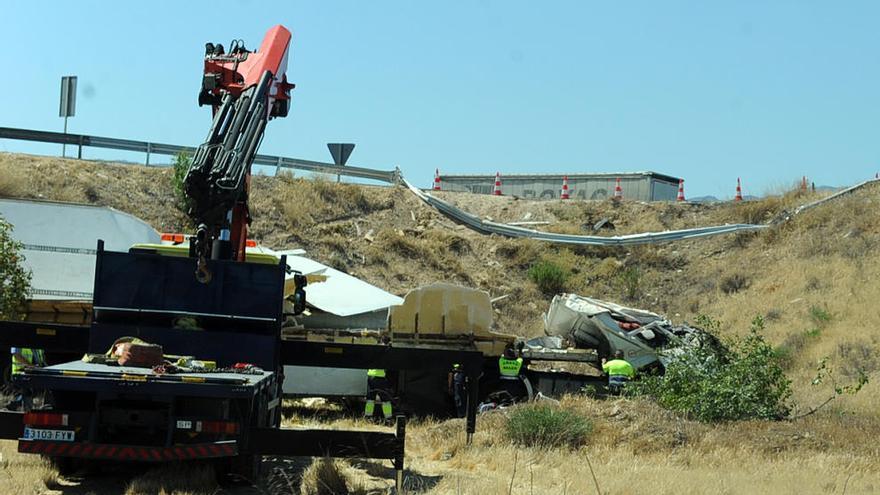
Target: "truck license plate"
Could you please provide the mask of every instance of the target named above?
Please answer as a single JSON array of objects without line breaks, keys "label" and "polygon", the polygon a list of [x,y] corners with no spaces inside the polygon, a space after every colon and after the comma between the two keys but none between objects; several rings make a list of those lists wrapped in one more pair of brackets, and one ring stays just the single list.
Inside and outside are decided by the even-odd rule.
[{"label": "truck license plate", "polygon": [[71,430],[59,430],[37,429],[26,427],[25,426],[23,438],[30,440],[41,440],[56,441],[73,442],[74,440],[75,432]]}]

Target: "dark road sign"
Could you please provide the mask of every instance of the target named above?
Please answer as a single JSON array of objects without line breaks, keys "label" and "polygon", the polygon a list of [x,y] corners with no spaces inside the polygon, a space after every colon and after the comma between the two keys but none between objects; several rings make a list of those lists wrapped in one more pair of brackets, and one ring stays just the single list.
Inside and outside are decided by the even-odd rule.
[{"label": "dark road sign", "polygon": [[353,143],[328,143],[327,145],[330,152],[336,165],[341,166],[345,165],[355,146]]}]

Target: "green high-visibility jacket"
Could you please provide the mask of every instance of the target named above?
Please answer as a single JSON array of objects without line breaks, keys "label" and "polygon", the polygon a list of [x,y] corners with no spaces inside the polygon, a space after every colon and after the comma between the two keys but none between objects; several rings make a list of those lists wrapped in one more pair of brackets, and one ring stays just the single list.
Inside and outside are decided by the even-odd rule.
[{"label": "green high-visibility jacket", "polygon": [[[23,372],[25,366],[32,365],[43,365],[45,361],[43,355],[42,349],[18,348],[12,348],[14,354],[11,356],[12,362],[12,374],[19,374]],[[18,350],[27,363],[21,363],[16,361],[14,353],[17,349]]]},{"label": "green high-visibility jacket", "polygon": [[370,369],[366,372],[368,377],[377,378],[384,378],[386,377],[386,373],[384,369]]},{"label": "green high-visibility jacket", "polygon": [[519,375],[523,360],[522,358],[518,358],[514,360],[508,359],[503,356],[499,358],[498,364],[501,376],[510,376],[514,377]]},{"label": "green high-visibility jacket", "polygon": [[635,371],[631,364],[624,360],[620,359],[614,359],[609,361],[608,361],[602,365],[603,372],[604,372],[610,376],[624,376],[631,379],[635,377]]}]

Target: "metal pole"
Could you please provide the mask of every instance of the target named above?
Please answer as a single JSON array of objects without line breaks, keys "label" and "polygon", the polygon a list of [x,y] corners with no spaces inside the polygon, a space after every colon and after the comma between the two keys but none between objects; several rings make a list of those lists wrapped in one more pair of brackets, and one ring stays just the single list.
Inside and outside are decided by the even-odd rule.
[{"label": "metal pole", "polygon": [[147,142],[149,143],[146,143],[146,158],[145,165],[148,166],[149,166],[150,162],[149,164],[151,149],[151,143]]},{"label": "metal pole", "polygon": [[466,444],[471,445],[476,425],[476,416],[478,405],[479,373],[474,373],[474,370],[468,370],[468,374],[466,383],[467,389],[466,424]]},{"label": "metal pole", "polygon": [[402,415],[398,415],[396,418],[396,437],[399,442],[399,449],[394,458],[393,463],[396,474],[396,478],[395,481],[397,493],[403,493],[405,445],[406,429],[406,416]]},{"label": "metal pole", "polygon": [[[67,134],[67,130],[68,126],[67,127],[68,122],[68,118],[66,115],[64,118],[64,129],[63,131],[65,135]],[[62,151],[62,157],[65,158],[66,156],[66,142],[61,146],[63,146]]]}]

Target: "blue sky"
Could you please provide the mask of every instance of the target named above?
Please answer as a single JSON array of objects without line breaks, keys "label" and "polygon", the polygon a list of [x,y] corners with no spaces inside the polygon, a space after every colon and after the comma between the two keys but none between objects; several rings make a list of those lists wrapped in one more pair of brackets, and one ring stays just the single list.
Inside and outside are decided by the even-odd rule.
[{"label": "blue sky", "polygon": [[[327,141],[357,142],[350,164],[387,169],[397,165],[416,184],[427,186],[436,166],[444,173],[606,172],[651,170],[685,178],[687,195],[731,196],[739,175],[746,194],[760,194],[792,184],[804,174],[818,184],[843,185],[860,181],[880,171],[880,29],[880,2],[695,1],[559,2],[475,1],[468,2],[296,1],[155,1],[147,2],[0,0],[0,43],[4,48],[4,90],[0,92],[0,126],[62,130],[62,120],[57,116],[60,76],[79,75],[77,114],[70,122],[70,132],[192,145],[202,142],[210,123],[210,110],[196,106],[205,42],[242,38],[254,49],[272,24],[284,24],[294,33],[288,79],[297,84],[289,117],[271,122],[260,152],[328,161]],[[0,139],[0,151],[56,153],[58,148]],[[89,150],[86,156],[142,160],[141,156]]]}]

